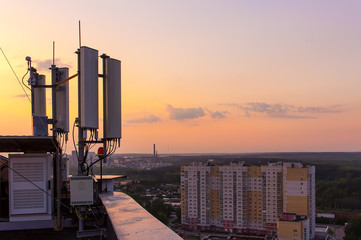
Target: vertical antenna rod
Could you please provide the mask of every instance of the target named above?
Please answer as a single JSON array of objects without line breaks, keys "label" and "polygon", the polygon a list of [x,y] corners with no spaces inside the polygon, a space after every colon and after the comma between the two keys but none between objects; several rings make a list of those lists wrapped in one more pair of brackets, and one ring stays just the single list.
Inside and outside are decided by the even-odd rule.
[{"label": "vertical antenna rod", "polygon": [[[57,119],[58,118],[57,113],[57,105],[56,90],[57,86],[56,84],[58,81],[58,69],[56,66],[54,61],[55,57],[55,43],[53,40],[53,63],[51,66],[51,73],[52,95],[52,135],[55,139],[58,135],[58,129],[57,131],[58,126]],[[60,164],[62,151],[57,148],[55,154],[53,155],[53,159],[55,166],[55,181],[56,197],[61,200],[61,166]],[[56,208],[56,220],[55,229],[60,230],[62,229],[62,217],[61,210],[60,201],[57,201]]]},{"label": "vertical antenna rod", "polygon": [[55,41],[53,41],[53,61],[52,65],[55,65],[55,60],[54,62],[55,56]]},{"label": "vertical antenna rod", "polygon": [[[106,134],[107,130],[107,124],[105,120],[107,115],[106,100],[105,95],[106,97],[107,81],[107,59],[110,57],[105,54],[102,54],[100,57],[102,58],[103,68],[103,143],[104,155],[107,151],[107,143],[106,145],[107,138]],[[106,160],[106,158],[100,161],[100,178],[101,176],[100,183],[100,192],[102,192],[102,168],[103,160]]]},{"label": "vertical antenna rod", "polygon": [[81,23],[79,19],[79,49],[81,46]]},{"label": "vertical antenna rod", "polygon": [[[81,82],[80,78],[81,74],[83,74],[80,70],[80,60],[81,58],[80,53],[80,46],[77,52],[78,56],[78,176],[83,176],[85,175],[85,171],[83,168],[85,160],[84,157],[84,130],[81,126],[81,121],[83,121],[81,113],[81,106],[80,102],[81,96]],[[83,219],[79,219],[79,231],[84,231],[84,221]],[[84,207],[80,207],[80,213],[81,217],[83,215]],[[79,34],[80,32],[80,20],[79,22]],[[79,35],[79,45],[80,43],[80,33]]]}]

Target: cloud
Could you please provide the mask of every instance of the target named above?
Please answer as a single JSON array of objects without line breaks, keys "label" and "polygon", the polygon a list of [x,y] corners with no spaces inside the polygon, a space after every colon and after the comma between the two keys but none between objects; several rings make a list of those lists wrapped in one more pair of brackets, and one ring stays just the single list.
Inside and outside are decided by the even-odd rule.
[{"label": "cloud", "polygon": [[181,121],[187,119],[194,119],[202,117],[206,115],[203,109],[204,108],[198,107],[200,108],[175,108],[171,105],[168,105],[167,107],[167,111],[168,111],[170,115],[170,119],[175,120]]},{"label": "cloud", "polygon": [[343,111],[339,108],[343,105],[335,105],[328,107],[298,106],[286,104],[273,104],[261,102],[250,102],[243,104],[236,104],[232,103],[223,105],[239,108],[243,110],[246,116],[250,117],[253,116],[264,116],[276,118],[287,118],[292,119],[309,118],[316,118],[316,114],[333,113],[338,113]]},{"label": "cloud", "polygon": [[128,123],[153,123],[161,121],[161,119],[157,116],[153,115],[149,115],[147,116],[143,116],[145,117],[131,119],[126,122]]},{"label": "cloud", "polygon": [[231,113],[227,111],[212,111],[206,108],[205,109],[210,116],[211,118],[216,119],[221,119],[226,118],[226,115]]},{"label": "cloud", "polygon": [[223,112],[218,111],[210,113],[210,116],[215,119],[221,119],[226,118],[226,114],[229,114],[229,112],[225,111]]},{"label": "cloud", "polygon": [[283,104],[271,104],[259,102],[250,102],[239,107],[244,110],[246,115],[251,117],[252,113],[263,113],[271,117],[284,118],[296,118],[296,116],[288,115],[291,110],[292,106]]},{"label": "cloud", "polygon": [[[297,110],[297,112],[302,113],[337,113],[342,111],[337,109],[332,109],[333,107],[328,108],[316,107],[298,107]],[[340,107],[339,105],[338,107]]]},{"label": "cloud", "polygon": [[[37,70],[49,70],[53,62],[53,60],[51,59],[48,59],[44,60],[33,60],[34,66]],[[58,66],[62,67],[66,67],[70,68],[71,66],[71,65],[61,62],[63,61],[59,58],[55,58],[55,64]]]}]

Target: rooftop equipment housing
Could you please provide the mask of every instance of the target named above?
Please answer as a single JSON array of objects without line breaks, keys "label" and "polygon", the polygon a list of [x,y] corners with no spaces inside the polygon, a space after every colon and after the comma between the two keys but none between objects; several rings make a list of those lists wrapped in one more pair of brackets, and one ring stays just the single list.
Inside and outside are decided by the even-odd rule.
[{"label": "rooftop equipment housing", "polygon": [[17,221],[40,220],[48,220],[52,219],[52,203],[51,199],[52,175],[52,158],[50,154],[9,154],[9,163],[11,170],[9,173],[9,206],[10,204],[9,213],[11,222]]},{"label": "rooftop equipment housing", "polygon": [[79,97],[81,111],[80,114],[80,127],[87,129],[98,129],[98,50],[93,49],[88,47],[82,46],[79,53],[80,55],[80,99]]},{"label": "rooftop equipment housing", "polygon": [[75,205],[89,205],[93,204],[94,199],[93,196],[93,181],[94,181],[92,176],[74,176],[70,178],[70,204],[74,206]]},{"label": "rooftop equipment housing", "polygon": [[106,128],[105,131],[105,139],[121,139],[121,62],[118,60],[110,58],[106,58],[105,61],[106,70],[105,79],[105,94],[104,98],[105,104],[105,120],[104,118]]}]

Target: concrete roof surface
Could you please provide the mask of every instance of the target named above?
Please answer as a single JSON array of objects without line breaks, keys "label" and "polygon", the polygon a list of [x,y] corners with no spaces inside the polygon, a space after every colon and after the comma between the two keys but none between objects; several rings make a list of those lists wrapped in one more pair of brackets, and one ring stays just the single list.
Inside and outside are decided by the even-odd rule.
[{"label": "concrete roof surface", "polygon": [[153,216],[142,207],[133,199],[124,193],[118,192],[109,192],[100,194],[100,197],[105,207],[111,221],[115,233],[118,239],[127,240],[141,240],[158,239],[176,240],[183,239]]}]

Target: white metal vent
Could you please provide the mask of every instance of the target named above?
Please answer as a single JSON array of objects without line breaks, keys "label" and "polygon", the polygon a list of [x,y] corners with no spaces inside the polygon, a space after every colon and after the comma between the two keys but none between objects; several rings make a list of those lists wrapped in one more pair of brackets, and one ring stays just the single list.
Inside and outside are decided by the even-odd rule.
[{"label": "white metal vent", "polygon": [[13,208],[16,209],[41,208],[44,208],[44,201],[43,201],[45,193],[40,190],[39,190],[33,189],[35,190],[14,190],[13,195]]},{"label": "white metal vent", "polygon": [[50,169],[51,159],[49,154],[13,154],[9,156],[9,164],[13,171],[9,171],[9,203],[10,207],[9,212],[11,221],[17,221],[22,219],[25,215],[31,218],[31,214],[52,214],[49,212],[50,208],[51,200],[45,192],[50,192],[49,185],[51,177],[51,167]]},{"label": "white metal vent", "polygon": [[30,182],[39,181],[44,181],[44,167],[42,162],[28,163],[24,162],[20,163],[19,162],[17,163],[13,163],[13,167],[16,171],[13,175],[13,181],[16,182],[27,182],[27,180],[32,181]]}]

